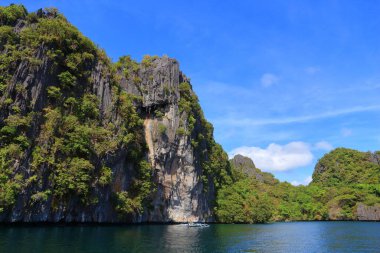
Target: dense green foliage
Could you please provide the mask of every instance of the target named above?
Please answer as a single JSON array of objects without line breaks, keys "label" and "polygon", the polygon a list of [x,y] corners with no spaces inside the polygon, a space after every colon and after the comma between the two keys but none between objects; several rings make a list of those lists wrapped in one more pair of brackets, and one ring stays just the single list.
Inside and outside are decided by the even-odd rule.
[{"label": "dense green foliage", "polygon": [[10,6],[6,7],[1,7],[0,5],[0,25],[6,25],[11,26],[15,25],[18,19],[21,19],[26,17],[27,13],[27,11],[24,6],[20,5],[11,4]]},{"label": "dense green foliage", "polygon": [[272,217],[273,207],[267,194],[260,192],[255,181],[248,179],[242,179],[233,184],[231,187],[223,187],[218,193],[216,214],[220,222],[231,223],[260,223],[268,221]]},{"label": "dense green foliage", "polygon": [[[380,204],[380,188],[379,179],[380,175],[379,156],[372,153],[366,153],[348,149],[338,148],[327,154],[319,160],[314,173],[312,183],[307,186],[294,186],[288,183],[275,180],[269,173],[257,172],[257,168],[252,168],[253,174],[258,173],[262,176],[248,176],[242,172],[242,168],[233,168],[234,174],[234,183],[229,187],[225,187],[218,193],[216,213],[219,220],[223,222],[261,222],[283,220],[345,220],[356,219],[356,208],[359,203],[371,206]],[[255,217],[261,213],[265,219],[259,220]]]},{"label": "dense green foliage", "polygon": [[355,150],[343,148],[337,148],[319,160],[318,164],[316,166],[317,170],[313,173],[313,182],[319,184],[326,186],[333,186],[362,183],[375,184],[380,184],[380,165],[377,159],[380,159],[380,157],[368,152],[360,152]]}]

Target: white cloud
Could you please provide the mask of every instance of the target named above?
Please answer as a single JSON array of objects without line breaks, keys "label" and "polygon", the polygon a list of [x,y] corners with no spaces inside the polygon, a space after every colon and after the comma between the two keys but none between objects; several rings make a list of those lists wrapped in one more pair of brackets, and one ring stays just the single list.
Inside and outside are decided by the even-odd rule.
[{"label": "white cloud", "polygon": [[305,67],[305,72],[308,74],[312,75],[315,74],[321,70],[317,67],[311,66],[306,68]]},{"label": "white cloud", "polygon": [[347,128],[343,128],[341,131],[341,135],[344,137],[347,137],[352,135],[352,130]]},{"label": "white cloud", "polygon": [[264,87],[269,87],[278,82],[279,78],[276,75],[268,73],[265,73],[261,78],[261,85]]},{"label": "white cloud", "polygon": [[[252,126],[273,125],[277,125],[295,123],[300,123],[327,118],[331,118],[343,115],[362,112],[371,111],[380,111],[380,105],[372,105],[370,106],[359,106],[337,110],[332,111],[328,111],[320,113],[316,113],[311,115],[297,116],[293,117],[275,118],[260,119],[242,118],[238,119],[232,118],[217,119],[213,121],[221,124],[224,124],[236,126]],[[351,130],[347,129],[342,129],[342,135],[346,137],[352,134]]]},{"label": "white cloud", "polygon": [[312,180],[312,176],[309,176],[302,181],[303,182],[296,181],[296,180],[291,182],[291,184],[295,186],[304,185],[308,185]]},{"label": "white cloud", "polygon": [[285,171],[305,166],[310,165],[313,160],[313,155],[310,150],[310,146],[306,143],[302,142],[291,142],[285,145],[281,145],[273,143],[267,146],[269,147],[263,149],[259,147],[249,147],[245,146],[237,148],[231,151],[230,154],[231,157],[237,154],[240,154],[249,157],[253,160],[257,167],[265,171]]},{"label": "white cloud", "polygon": [[333,147],[329,142],[325,141],[321,141],[319,142],[314,145],[316,149],[324,150],[329,151],[333,149]]}]

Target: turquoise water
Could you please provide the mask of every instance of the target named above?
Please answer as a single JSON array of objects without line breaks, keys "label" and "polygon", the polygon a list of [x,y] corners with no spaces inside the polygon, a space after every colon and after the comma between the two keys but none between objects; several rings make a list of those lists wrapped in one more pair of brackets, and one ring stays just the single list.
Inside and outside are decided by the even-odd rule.
[{"label": "turquoise water", "polygon": [[380,252],[380,223],[366,222],[294,222],[292,223],[280,223],[256,225],[212,225],[208,228],[189,228],[181,225],[99,226],[65,226],[13,227],[5,226],[0,228],[0,252],[36,252],[40,253],[49,252],[63,252],[67,253],[84,252],[163,252],[167,253],[176,252]]}]

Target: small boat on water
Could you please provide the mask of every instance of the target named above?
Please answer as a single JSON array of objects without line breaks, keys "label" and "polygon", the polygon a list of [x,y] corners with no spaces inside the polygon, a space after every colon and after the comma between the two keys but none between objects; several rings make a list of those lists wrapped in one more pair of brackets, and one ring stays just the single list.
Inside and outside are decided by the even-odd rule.
[{"label": "small boat on water", "polygon": [[203,223],[195,223],[191,222],[186,225],[189,227],[198,227],[202,228],[209,227],[210,225]]}]

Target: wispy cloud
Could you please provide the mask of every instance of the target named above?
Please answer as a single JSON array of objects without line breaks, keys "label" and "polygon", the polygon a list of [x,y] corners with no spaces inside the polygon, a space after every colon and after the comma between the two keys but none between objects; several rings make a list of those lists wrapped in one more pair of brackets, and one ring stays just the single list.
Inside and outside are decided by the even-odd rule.
[{"label": "wispy cloud", "polygon": [[323,112],[323,113],[308,115],[299,116],[291,117],[278,118],[256,119],[247,118],[239,119],[229,118],[217,119],[213,121],[219,123],[224,124],[236,126],[255,126],[272,125],[276,125],[296,123],[301,123],[316,120],[335,117],[348,114],[363,112],[372,111],[376,111],[380,110],[380,105],[372,105],[370,106],[359,106],[337,110]]},{"label": "wispy cloud", "polygon": [[279,78],[275,75],[270,73],[266,73],[261,77],[260,82],[261,80],[261,85],[264,87],[269,87],[273,85],[274,84],[276,84],[279,80]]},{"label": "wispy cloud", "polygon": [[342,130],[341,128],[341,135],[344,137],[348,137],[352,135],[352,130],[347,128],[343,128]]},{"label": "wispy cloud", "polygon": [[[226,83],[218,81],[204,81],[198,92],[199,93],[205,94],[209,97],[211,93],[212,94],[235,96],[249,95],[252,94],[252,90],[248,88],[242,87],[238,85],[231,83]],[[195,88],[197,87],[192,87]]]},{"label": "wispy cloud", "polygon": [[318,67],[310,66],[306,68],[305,67],[305,72],[310,75],[313,75],[320,71],[320,69]]}]

